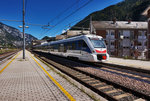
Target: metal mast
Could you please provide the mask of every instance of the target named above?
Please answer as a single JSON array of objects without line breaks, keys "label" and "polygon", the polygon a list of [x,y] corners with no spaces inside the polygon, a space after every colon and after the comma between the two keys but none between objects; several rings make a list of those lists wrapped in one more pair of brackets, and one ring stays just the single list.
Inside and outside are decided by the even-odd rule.
[{"label": "metal mast", "polygon": [[24,34],[25,28],[25,5],[24,1],[26,0],[23,0],[23,59],[25,59],[25,32]]},{"label": "metal mast", "polygon": [[93,31],[92,20],[92,14],[90,17],[90,33],[91,35]]}]

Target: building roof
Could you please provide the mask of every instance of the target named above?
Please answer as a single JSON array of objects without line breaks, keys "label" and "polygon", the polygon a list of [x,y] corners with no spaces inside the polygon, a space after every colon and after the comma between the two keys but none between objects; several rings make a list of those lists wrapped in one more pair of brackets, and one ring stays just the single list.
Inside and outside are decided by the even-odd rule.
[{"label": "building roof", "polygon": [[89,34],[89,31],[85,30],[68,30],[67,33],[68,36],[74,36],[84,34]]},{"label": "building roof", "polygon": [[116,23],[113,23],[113,21],[92,21],[93,27],[96,29],[139,29],[146,30],[148,25],[147,22],[137,22],[131,21],[131,23],[128,23],[128,21],[116,21]]}]

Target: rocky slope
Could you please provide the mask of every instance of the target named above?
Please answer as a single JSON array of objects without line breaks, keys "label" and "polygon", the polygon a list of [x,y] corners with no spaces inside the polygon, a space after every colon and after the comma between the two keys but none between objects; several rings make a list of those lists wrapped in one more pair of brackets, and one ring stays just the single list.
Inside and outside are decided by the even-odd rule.
[{"label": "rocky slope", "polygon": [[[23,32],[21,32],[17,29],[13,27],[7,25],[0,22],[0,46],[11,47],[18,47],[22,46],[22,39],[23,41],[22,37],[23,39],[22,33]],[[26,38],[26,45],[29,45],[30,44],[32,40],[36,40],[38,39],[33,36],[29,34],[25,34]]]}]

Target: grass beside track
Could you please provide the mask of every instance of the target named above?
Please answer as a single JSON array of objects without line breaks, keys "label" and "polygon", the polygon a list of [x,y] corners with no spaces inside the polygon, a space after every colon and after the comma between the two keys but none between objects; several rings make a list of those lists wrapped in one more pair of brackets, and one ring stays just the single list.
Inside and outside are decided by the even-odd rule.
[{"label": "grass beside track", "polygon": [[19,49],[0,49],[0,55],[6,53],[16,51]]}]

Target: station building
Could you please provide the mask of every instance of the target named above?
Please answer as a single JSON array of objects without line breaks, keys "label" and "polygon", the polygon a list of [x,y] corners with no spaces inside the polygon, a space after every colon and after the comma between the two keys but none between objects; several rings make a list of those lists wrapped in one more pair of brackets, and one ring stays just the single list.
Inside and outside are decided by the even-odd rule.
[{"label": "station building", "polygon": [[147,29],[148,25],[147,22],[139,22],[131,21],[130,19],[127,21],[116,21],[115,19],[112,21],[92,21],[93,28],[95,29],[97,35],[98,35],[102,36],[105,40],[107,45],[108,51],[108,52],[110,55],[111,56],[123,57],[125,56],[130,57],[134,57],[138,58],[145,59],[147,55],[146,56],[147,48]]}]

